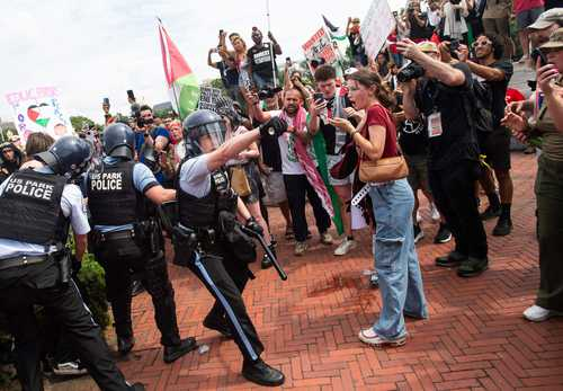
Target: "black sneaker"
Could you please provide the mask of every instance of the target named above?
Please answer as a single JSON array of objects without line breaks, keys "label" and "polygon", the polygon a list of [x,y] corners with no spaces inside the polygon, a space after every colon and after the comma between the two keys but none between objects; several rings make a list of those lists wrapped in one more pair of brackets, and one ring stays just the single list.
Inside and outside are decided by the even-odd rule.
[{"label": "black sneaker", "polygon": [[261,269],[267,269],[273,266],[272,262],[270,260],[266,254],[265,253],[261,261]]},{"label": "black sneaker", "polygon": [[479,275],[483,272],[488,268],[488,258],[480,259],[471,257],[466,260],[462,262],[458,268],[457,272],[458,276],[463,277],[474,277]]},{"label": "black sneaker", "polygon": [[452,238],[452,234],[447,225],[445,224],[440,224],[439,230],[438,231],[434,239],[434,243],[436,244],[445,243],[449,242]]},{"label": "black sneaker", "polygon": [[446,256],[444,256],[436,258],[435,262],[436,266],[443,267],[456,267],[460,265],[460,264],[468,258],[464,255],[456,251],[452,251]]},{"label": "black sneaker", "polygon": [[497,223],[493,230],[492,234],[495,236],[505,236],[510,234],[512,230],[512,223],[511,219],[507,219],[507,218],[504,219],[500,218]]},{"label": "black sneaker", "polygon": [[117,338],[118,350],[119,354],[123,356],[127,355],[133,348],[135,344],[135,338],[132,336],[128,337],[119,337]]},{"label": "black sneaker", "polygon": [[425,237],[425,235],[423,231],[421,229],[419,224],[415,225],[414,225],[413,229],[414,233],[414,243],[416,244]]},{"label": "black sneaker", "polygon": [[132,297],[134,297],[146,291],[141,281],[139,280],[134,280],[132,284]]},{"label": "black sneaker", "polygon": [[129,389],[132,391],[145,391],[145,387],[143,383],[137,382],[133,384],[131,384]]},{"label": "black sneaker", "polygon": [[233,338],[231,331],[225,319],[218,320],[216,319],[205,318],[203,322],[203,326],[209,329],[217,331],[226,338],[230,339]]},{"label": "black sneaker", "polygon": [[164,349],[163,359],[165,363],[171,363],[191,351],[195,350],[198,346],[195,337],[188,337],[188,338],[181,340],[180,344],[175,346],[165,346]]},{"label": "black sneaker", "polygon": [[481,221],[482,220],[489,220],[500,216],[501,214],[501,207],[495,208],[490,205],[484,212],[480,214]]},{"label": "black sneaker", "polygon": [[283,384],[285,380],[284,374],[280,371],[266,364],[261,358],[254,362],[244,362],[242,372],[243,377],[254,383],[265,386],[279,386]]}]

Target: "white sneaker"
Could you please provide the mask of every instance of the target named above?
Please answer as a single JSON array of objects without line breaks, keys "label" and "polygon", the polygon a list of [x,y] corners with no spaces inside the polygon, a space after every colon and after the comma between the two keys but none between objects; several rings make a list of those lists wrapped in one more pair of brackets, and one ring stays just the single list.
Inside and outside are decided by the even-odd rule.
[{"label": "white sneaker", "polygon": [[63,363],[59,363],[53,366],[53,371],[56,375],[63,376],[77,376],[89,374],[88,373],[87,369],[81,365],[80,361],[76,361]]},{"label": "white sneaker", "polygon": [[434,203],[431,203],[429,207],[431,218],[434,222],[439,222],[441,217],[439,212]]},{"label": "white sneaker", "polygon": [[528,320],[534,322],[542,322],[547,320],[552,317],[558,316],[559,314],[557,312],[546,309],[535,304],[528,308],[523,312],[523,316]]},{"label": "white sneaker", "polygon": [[308,247],[308,245],[305,241],[303,242],[296,242],[294,250],[294,255],[297,256],[303,256],[305,253]]},{"label": "white sneaker", "polygon": [[349,240],[348,238],[345,238],[335,250],[334,253],[335,256],[341,256],[345,255],[352,250],[357,247],[357,242],[353,240]]},{"label": "white sneaker", "polygon": [[407,334],[390,339],[384,338],[376,334],[372,327],[368,329],[362,330],[359,333],[359,339],[363,342],[378,348],[389,347],[397,347],[405,345],[407,338]]},{"label": "white sneaker", "polygon": [[333,243],[333,239],[331,235],[327,232],[323,232],[325,233],[322,233],[320,238],[320,242],[325,245],[330,245]]},{"label": "white sneaker", "polygon": [[416,221],[418,225],[422,220],[422,217],[419,211],[419,209],[416,213]]}]

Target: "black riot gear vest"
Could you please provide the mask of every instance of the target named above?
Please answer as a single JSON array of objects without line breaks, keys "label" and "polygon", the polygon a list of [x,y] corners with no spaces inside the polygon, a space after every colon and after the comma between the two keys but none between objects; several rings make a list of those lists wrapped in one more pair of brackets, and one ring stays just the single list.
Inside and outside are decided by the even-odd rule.
[{"label": "black riot gear vest", "polygon": [[177,193],[180,223],[186,227],[195,229],[200,228],[212,228],[217,229],[218,221],[218,216],[220,211],[228,211],[235,214],[237,206],[237,196],[232,190],[227,172],[224,169],[214,171],[211,175],[211,190],[206,196],[199,198],[184,192],[180,186],[178,178],[177,179]]},{"label": "black riot gear vest", "polygon": [[121,161],[113,165],[102,163],[97,170],[90,172],[88,176],[87,187],[89,208],[93,225],[114,225],[116,226],[135,223],[144,221],[148,219],[147,205],[144,195],[139,192],[135,189],[133,178],[133,171],[136,163],[132,161]]},{"label": "black riot gear vest", "polygon": [[0,199],[0,238],[42,245],[48,245],[66,242],[68,231],[68,220],[63,215],[60,204],[64,187],[67,182],[66,178],[53,174],[42,174],[29,169],[14,172],[8,180]]}]

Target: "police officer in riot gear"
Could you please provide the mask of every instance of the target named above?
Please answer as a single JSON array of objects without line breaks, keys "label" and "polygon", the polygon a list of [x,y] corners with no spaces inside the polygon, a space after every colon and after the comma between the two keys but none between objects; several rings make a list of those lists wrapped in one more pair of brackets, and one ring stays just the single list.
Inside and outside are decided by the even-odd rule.
[{"label": "police officer in riot gear", "polygon": [[75,258],[81,260],[86,249],[86,234],[91,230],[82,204],[83,198],[78,186],[69,184],[69,180],[77,177],[87,166],[91,157],[90,146],[86,141],[68,135],[54,143],[49,150],[36,155],[40,167],[24,169],[13,173],[0,187],[0,310],[8,315],[11,332],[15,336],[16,366],[23,390],[43,391],[37,324],[33,309],[33,305],[42,305],[57,316],[81,360],[102,390],[144,390],[141,384],[129,385],[115,364],[101,335],[100,330],[81,298],[76,286],[70,277],[71,253],[65,247],[70,225],[74,231],[76,248]]},{"label": "police officer in riot gear", "polygon": [[[209,110],[198,110],[184,120],[184,138],[187,150],[187,157],[180,165],[177,180],[178,211],[179,222],[176,227],[173,241],[175,245],[175,263],[189,267],[202,282],[217,301],[204,321],[204,326],[233,337],[244,358],[242,373],[245,378],[258,384],[272,386],[284,384],[284,374],[261,360],[260,355],[264,349],[245,307],[242,297],[242,292],[251,274],[247,264],[256,259],[253,243],[238,227],[236,222],[237,206],[241,201],[231,188],[224,164],[261,137],[276,137],[286,131],[287,124],[276,117],[259,128],[237,136],[223,144],[225,125],[221,116]],[[257,225],[249,219],[248,223]]]},{"label": "police officer in riot gear", "polygon": [[173,287],[169,279],[164,252],[164,244],[161,227],[156,217],[155,205],[176,199],[176,191],[162,188],[148,167],[133,161],[135,135],[132,129],[125,124],[117,123],[107,127],[103,134],[103,147],[107,155],[99,166],[89,172],[86,185],[93,232],[90,237],[93,250],[97,260],[105,270],[107,297],[111,303],[118,340],[118,350],[124,356],[133,348],[135,341],[133,333],[131,317],[131,271],[141,275],[141,281],[151,296],[155,311],[155,321],[161,333],[161,343],[164,347],[163,360],[169,364],[197,347],[195,338],[180,339],[177,321]]}]

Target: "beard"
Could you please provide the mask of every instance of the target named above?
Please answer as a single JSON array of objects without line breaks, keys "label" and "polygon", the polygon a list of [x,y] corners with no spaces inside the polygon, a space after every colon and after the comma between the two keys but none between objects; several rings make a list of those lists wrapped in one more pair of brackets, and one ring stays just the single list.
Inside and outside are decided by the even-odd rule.
[{"label": "beard", "polygon": [[286,113],[292,115],[296,114],[298,110],[298,106],[293,104],[289,104],[291,105],[287,105],[285,108]]}]

